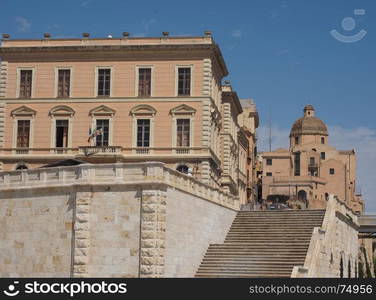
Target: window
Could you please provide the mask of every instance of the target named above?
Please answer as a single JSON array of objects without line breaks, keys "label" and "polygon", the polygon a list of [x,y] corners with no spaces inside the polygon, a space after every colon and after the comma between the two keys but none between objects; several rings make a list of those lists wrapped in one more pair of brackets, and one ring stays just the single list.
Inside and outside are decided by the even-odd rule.
[{"label": "window", "polygon": [[299,137],[295,137],[295,144],[298,145],[299,143]]},{"label": "window", "polygon": [[189,96],[191,92],[190,90],[191,88],[191,68],[187,67],[180,67],[182,68],[178,68],[178,96]]},{"label": "window", "polygon": [[336,174],[335,173],[335,169],[334,168],[330,168],[329,170],[329,174],[332,175]]},{"label": "window", "polygon": [[96,146],[108,146],[109,144],[109,120],[107,119],[97,119],[96,122],[96,128],[97,132],[96,139]]},{"label": "window", "polygon": [[70,96],[70,70],[68,69],[61,69],[59,70],[58,71],[58,91],[57,96],[61,98],[66,98]]},{"label": "window", "polygon": [[272,172],[268,172],[267,171],[266,176],[272,176]]},{"label": "window", "polygon": [[178,119],[177,122],[177,147],[189,147],[190,145],[190,119]]},{"label": "window", "polygon": [[18,166],[17,164],[16,170],[25,170],[29,168],[24,164],[19,164]]},{"label": "window", "polygon": [[266,165],[272,165],[272,159],[266,159]]},{"label": "window", "polygon": [[176,170],[179,172],[184,174],[188,174],[189,170],[188,166],[184,165],[179,165]]},{"label": "window", "polygon": [[321,152],[321,159],[324,160],[326,159],[326,155],[325,152]]},{"label": "window", "polygon": [[295,165],[294,174],[296,176],[300,176],[300,153],[295,153],[294,156],[294,167]]},{"label": "window", "polygon": [[308,200],[307,199],[307,195],[306,191],[302,190],[301,189],[298,193],[298,195],[297,195],[299,200],[304,201]]},{"label": "window", "polygon": [[151,96],[151,68],[140,68],[139,71],[139,77],[138,92],[138,96]]},{"label": "window", "polygon": [[150,119],[138,119],[137,122],[137,147],[149,147],[150,143]]},{"label": "window", "polygon": [[55,146],[58,147],[64,147],[64,148],[68,147],[68,135],[69,121],[67,120],[56,120],[56,127],[55,142]]},{"label": "window", "polygon": [[98,96],[110,96],[110,89],[111,73],[111,69],[98,69]]},{"label": "window", "polygon": [[32,90],[32,70],[21,70],[20,73],[20,84],[19,97],[24,98],[31,98]]},{"label": "window", "polygon": [[325,138],[323,137],[321,137],[321,144],[325,144]]},{"label": "window", "polygon": [[314,157],[310,157],[310,165],[314,165],[315,163],[315,158]]},{"label": "window", "polygon": [[30,120],[18,120],[17,125],[17,148],[25,148],[29,147],[30,139]]}]

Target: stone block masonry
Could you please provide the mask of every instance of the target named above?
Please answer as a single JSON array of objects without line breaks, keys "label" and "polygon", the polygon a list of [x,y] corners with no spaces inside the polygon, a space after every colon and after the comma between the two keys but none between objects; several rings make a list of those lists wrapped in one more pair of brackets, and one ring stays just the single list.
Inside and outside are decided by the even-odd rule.
[{"label": "stone block masonry", "polygon": [[2,242],[0,246],[0,277],[193,277],[204,251],[209,243],[222,242],[234,216],[239,208],[239,199],[187,176],[165,167],[161,162],[148,163],[87,165],[6,172],[0,172],[0,235]]}]

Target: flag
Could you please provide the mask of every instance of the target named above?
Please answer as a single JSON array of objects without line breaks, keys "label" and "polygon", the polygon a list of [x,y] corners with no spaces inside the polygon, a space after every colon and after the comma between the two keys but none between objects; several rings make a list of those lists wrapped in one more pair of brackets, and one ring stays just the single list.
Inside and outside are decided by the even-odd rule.
[{"label": "flag", "polygon": [[101,128],[98,129],[96,128],[92,130],[93,129],[89,128],[89,136],[88,141],[89,143],[91,139],[95,138],[95,137],[103,134],[103,129]]}]

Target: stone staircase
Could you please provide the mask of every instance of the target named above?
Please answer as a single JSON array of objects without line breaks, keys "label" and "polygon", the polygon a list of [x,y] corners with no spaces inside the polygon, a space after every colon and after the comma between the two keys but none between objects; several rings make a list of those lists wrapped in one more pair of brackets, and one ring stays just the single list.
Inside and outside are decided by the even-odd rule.
[{"label": "stone staircase", "polygon": [[210,244],[195,277],[290,277],[294,266],[303,266],[313,230],[314,227],[320,227],[323,221],[325,210],[287,210],[283,211],[240,211],[235,218],[223,244]]}]

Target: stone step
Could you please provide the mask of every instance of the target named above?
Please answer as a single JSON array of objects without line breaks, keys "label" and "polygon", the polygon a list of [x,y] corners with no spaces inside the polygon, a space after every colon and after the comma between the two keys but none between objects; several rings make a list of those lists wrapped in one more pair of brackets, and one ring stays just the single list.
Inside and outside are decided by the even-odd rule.
[{"label": "stone step", "polygon": [[252,215],[308,215],[314,215],[316,214],[323,215],[325,214],[325,210],[293,210],[273,211],[269,211],[265,210],[267,211],[239,211],[237,215],[237,216]]},{"label": "stone step", "polygon": [[243,211],[238,213],[231,226],[222,244],[210,244],[195,277],[290,277],[294,266],[302,266],[304,263],[314,227],[321,227],[324,217],[325,210],[307,210],[303,211],[265,211],[251,212]]},{"label": "stone step", "polygon": [[263,270],[257,270],[244,272],[234,271],[233,272],[229,271],[221,271],[221,272],[206,270],[201,271],[197,272],[197,277],[199,277],[203,275],[213,275],[210,277],[229,277],[227,276],[236,277],[290,277],[291,275],[291,271],[284,271],[286,270],[281,271],[273,270],[275,271]]},{"label": "stone step", "polygon": [[281,267],[290,267],[295,265],[295,263],[290,261],[271,262],[263,261],[257,262],[259,261],[244,263],[246,262],[229,262],[231,261],[223,262],[224,261],[218,262],[210,262],[206,261],[201,263],[200,268],[213,266],[214,267],[222,267],[220,266],[227,267],[241,268],[258,267],[256,268],[269,266],[270,267],[278,267],[278,269]]},{"label": "stone step", "polygon": [[255,258],[253,257],[249,259],[239,258],[231,258],[225,257],[221,258],[215,257],[207,257],[203,259],[202,264],[206,263],[210,264],[211,263],[216,263],[220,262],[225,264],[230,263],[237,264],[242,264],[246,265],[249,264],[251,265],[257,262],[258,263],[290,263],[295,265],[299,263],[300,262],[304,262],[304,259],[300,258],[278,257],[272,257],[268,256],[270,257]]}]

